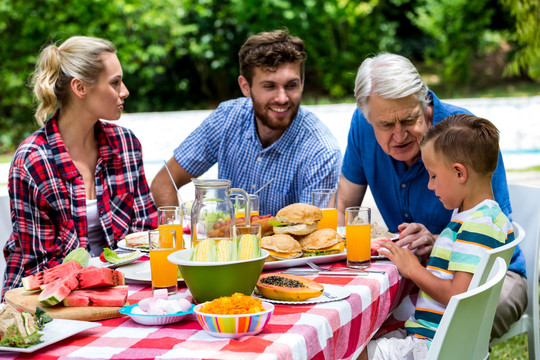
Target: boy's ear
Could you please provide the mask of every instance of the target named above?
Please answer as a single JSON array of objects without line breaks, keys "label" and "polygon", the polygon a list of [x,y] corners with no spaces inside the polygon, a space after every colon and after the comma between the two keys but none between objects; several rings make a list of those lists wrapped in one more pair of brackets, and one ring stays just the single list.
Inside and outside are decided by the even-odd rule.
[{"label": "boy's ear", "polygon": [[238,82],[241,90],[244,96],[247,97],[251,98],[251,95],[250,86],[247,80],[244,76],[240,75],[238,79]]},{"label": "boy's ear", "polygon": [[467,169],[463,164],[459,163],[454,163],[453,165],[453,169],[456,175],[458,182],[463,183],[466,181],[468,176]]}]

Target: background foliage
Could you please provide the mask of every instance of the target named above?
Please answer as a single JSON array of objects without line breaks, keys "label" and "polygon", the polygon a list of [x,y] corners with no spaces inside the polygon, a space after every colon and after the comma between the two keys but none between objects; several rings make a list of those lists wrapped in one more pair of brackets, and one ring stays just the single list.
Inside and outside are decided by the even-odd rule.
[{"label": "background foliage", "polygon": [[254,33],[287,27],[291,33],[304,39],[308,49],[305,95],[314,101],[322,97],[335,101],[351,97],[356,69],[366,56],[383,51],[399,53],[419,64],[428,64],[449,95],[458,85],[477,84],[492,75],[500,78],[502,66],[474,68],[476,61],[494,53],[515,57],[508,74],[519,74],[522,70],[531,77],[540,79],[539,9],[538,0],[368,0],[358,1],[336,0],[157,0],[0,0],[0,56],[2,63],[0,70],[0,152],[10,151],[37,127],[33,114],[32,94],[27,85],[38,53],[43,46],[52,42],[61,42],[74,34],[107,38],[115,43],[124,70],[125,82],[131,93],[126,105],[127,112],[150,111],[164,111],[213,107],[220,101],[241,95],[237,83],[238,70],[237,53],[243,42]]}]

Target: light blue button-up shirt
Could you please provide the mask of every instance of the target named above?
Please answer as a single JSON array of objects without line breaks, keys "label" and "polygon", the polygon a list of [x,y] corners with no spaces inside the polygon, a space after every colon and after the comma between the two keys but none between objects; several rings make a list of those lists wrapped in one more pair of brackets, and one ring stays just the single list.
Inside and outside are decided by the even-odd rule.
[{"label": "light blue button-up shirt", "polygon": [[260,213],[274,215],[284,206],[298,202],[311,203],[311,190],[317,188],[337,188],[342,158],[338,143],[327,127],[312,113],[300,107],[296,117],[289,127],[277,141],[264,149],[261,144],[256,129],[252,102],[250,98],[240,98],[221,103],[217,109],[175,149],[174,154],[176,160],[186,171],[196,177],[200,176],[217,162],[219,178],[231,180],[231,187],[244,189],[250,194],[272,179],[272,183],[260,192]]}]

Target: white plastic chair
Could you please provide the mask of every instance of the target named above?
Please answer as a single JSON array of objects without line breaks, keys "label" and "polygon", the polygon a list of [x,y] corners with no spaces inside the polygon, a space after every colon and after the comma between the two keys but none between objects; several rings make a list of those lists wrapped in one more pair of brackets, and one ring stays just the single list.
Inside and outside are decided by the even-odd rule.
[{"label": "white plastic chair", "polygon": [[3,286],[3,278],[6,265],[4,257],[2,251],[6,242],[10,236],[12,231],[11,222],[10,210],[9,203],[9,195],[0,195],[0,294]]},{"label": "white plastic chair", "polygon": [[530,359],[540,359],[539,296],[539,262],[540,240],[540,187],[514,184],[509,184],[508,186],[512,208],[512,219],[518,222],[524,229],[526,233],[525,237],[520,247],[525,257],[526,263],[528,294],[528,306],[524,315],[510,327],[509,331],[500,338],[493,339],[490,345],[493,347],[501,342],[523,333],[528,333],[528,347]]},{"label": "white plastic chair", "polygon": [[426,360],[485,359],[489,359],[489,340],[498,301],[507,269],[506,262],[501,258],[497,258],[490,273],[488,281],[484,284],[476,288],[452,297],[446,309],[432,342]]},{"label": "white plastic chair", "polygon": [[471,290],[483,284],[487,281],[490,272],[497,257],[502,257],[508,266],[511,260],[516,245],[522,242],[526,234],[522,227],[517,222],[513,222],[514,234],[515,238],[512,242],[502,246],[486,251],[482,257],[477,267],[468,289]]}]

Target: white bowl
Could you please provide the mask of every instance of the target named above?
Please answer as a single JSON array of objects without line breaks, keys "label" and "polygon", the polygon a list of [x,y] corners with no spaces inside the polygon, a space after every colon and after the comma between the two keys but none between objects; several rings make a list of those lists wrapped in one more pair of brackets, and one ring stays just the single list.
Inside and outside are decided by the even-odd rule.
[{"label": "white bowl", "polygon": [[122,307],[119,311],[122,314],[130,316],[131,319],[136,322],[143,325],[152,325],[156,326],[176,323],[184,319],[188,315],[192,313],[195,306],[192,304],[191,310],[184,312],[180,312],[173,314],[159,315],[137,314],[132,313],[133,308],[138,306],[138,304],[131,305]]}]

